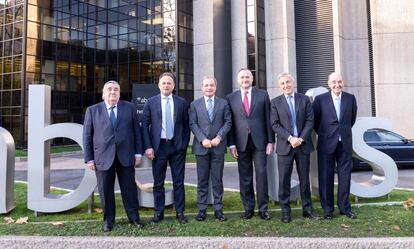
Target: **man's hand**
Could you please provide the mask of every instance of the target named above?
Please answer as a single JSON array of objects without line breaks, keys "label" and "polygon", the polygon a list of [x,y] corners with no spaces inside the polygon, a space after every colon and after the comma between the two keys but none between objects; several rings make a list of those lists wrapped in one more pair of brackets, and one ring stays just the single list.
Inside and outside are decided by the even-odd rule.
[{"label": "man's hand", "polygon": [[291,146],[294,148],[299,147],[302,143],[303,140],[301,138],[293,137],[292,137],[289,142],[290,142]]},{"label": "man's hand", "polygon": [[215,138],[211,140],[211,145],[215,147],[218,146],[221,141],[221,140],[217,135]]},{"label": "man's hand", "polygon": [[212,141],[208,139],[204,139],[202,142],[203,147],[209,149],[207,148],[211,148],[212,147],[211,142]]},{"label": "man's hand", "polygon": [[268,143],[266,147],[266,155],[268,155],[268,156],[272,154],[273,150],[273,143]]},{"label": "man's hand", "polygon": [[238,157],[237,148],[236,147],[232,147],[231,149],[230,147],[230,151],[233,158],[237,159]]},{"label": "man's hand", "polygon": [[89,168],[90,169],[94,171],[96,171],[96,166],[94,162],[90,162],[92,163],[87,163],[87,165]]},{"label": "man's hand", "polygon": [[149,148],[145,150],[145,154],[148,159],[153,160],[155,157],[154,150],[151,148]]},{"label": "man's hand", "polygon": [[135,156],[135,162],[134,166],[135,168],[139,167],[142,161],[142,156]]}]

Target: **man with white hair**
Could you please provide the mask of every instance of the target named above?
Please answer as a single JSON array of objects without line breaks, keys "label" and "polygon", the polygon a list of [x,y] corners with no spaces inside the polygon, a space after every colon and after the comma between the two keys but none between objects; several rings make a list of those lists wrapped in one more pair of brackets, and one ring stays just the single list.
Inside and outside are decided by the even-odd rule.
[{"label": "man with white hair", "polygon": [[108,232],[112,230],[115,219],[115,206],[114,185],[116,174],[118,177],[119,183],[125,211],[130,223],[134,226],[140,229],[144,226],[140,219],[138,210],[137,187],[135,181],[135,168],[141,163],[142,149],[141,132],[135,106],[130,102],[120,100],[120,85],[115,81],[107,81],[103,88],[103,101],[87,108],[85,116],[83,134],[84,156],[85,162],[90,169],[95,171],[97,179],[101,202],[103,208],[104,220],[103,231]]}]

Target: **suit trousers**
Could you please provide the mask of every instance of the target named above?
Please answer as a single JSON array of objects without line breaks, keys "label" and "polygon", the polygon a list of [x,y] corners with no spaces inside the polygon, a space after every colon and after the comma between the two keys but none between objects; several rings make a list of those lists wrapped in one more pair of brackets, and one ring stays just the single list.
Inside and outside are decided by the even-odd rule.
[{"label": "suit trousers", "polygon": [[223,179],[224,158],[224,154],[215,154],[210,151],[205,155],[196,155],[197,169],[198,184],[197,189],[197,205],[200,210],[205,210],[208,205],[208,191],[209,179],[211,178],[212,185],[213,199],[213,206],[214,210],[223,210],[223,204],[222,200],[223,194],[223,184],[222,177]]},{"label": "suit trousers", "polygon": [[300,148],[292,148],[288,155],[278,155],[279,184],[279,200],[282,212],[289,213],[291,212],[290,205],[291,177],[293,168],[293,164],[295,161],[300,184],[300,191],[302,203],[302,207],[303,211],[311,211],[312,207],[310,185],[309,175],[310,161],[310,155],[302,152]]},{"label": "suit trousers", "polygon": [[163,214],[165,206],[165,190],[164,185],[167,167],[167,163],[169,163],[171,170],[171,172],[173,183],[174,203],[177,214],[184,212],[185,206],[185,192],[184,185],[185,167],[185,163],[186,151],[184,150],[177,151],[175,146],[173,140],[167,140],[162,139],[159,146],[158,150],[153,161],[152,171],[154,180],[153,192],[155,204],[155,214]]},{"label": "suit trousers", "polygon": [[256,178],[256,189],[258,208],[260,212],[267,211],[268,207],[268,194],[267,171],[267,156],[265,150],[257,150],[254,144],[250,134],[249,133],[247,143],[245,151],[238,151],[238,169],[239,175],[240,193],[244,208],[247,211],[254,211],[255,205],[255,195],[253,183],[253,161]]},{"label": "suit trousers", "polygon": [[345,151],[343,148],[342,142],[338,142],[338,144],[333,154],[326,154],[318,150],[318,170],[319,188],[321,205],[325,213],[332,213],[334,210],[334,184],[335,162],[336,164],[338,179],[338,199],[337,203],[340,211],[346,213],[352,210],[349,200],[352,165],[352,154]]},{"label": "suit trousers", "polygon": [[114,223],[116,211],[115,204],[114,185],[116,176],[117,174],[122,197],[123,205],[129,221],[136,221],[140,220],[138,212],[138,203],[137,186],[135,180],[135,169],[133,165],[125,167],[120,164],[117,156],[115,156],[114,162],[109,169],[104,171],[98,170],[95,171],[97,179],[99,193],[104,214],[104,221],[110,224]]}]

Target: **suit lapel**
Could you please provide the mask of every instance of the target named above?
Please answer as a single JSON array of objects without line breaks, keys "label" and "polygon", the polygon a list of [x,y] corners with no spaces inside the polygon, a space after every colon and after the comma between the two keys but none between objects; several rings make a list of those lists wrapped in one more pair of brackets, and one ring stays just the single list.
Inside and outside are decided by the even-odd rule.
[{"label": "suit lapel", "polygon": [[[293,133],[293,130],[291,128],[293,127],[291,113],[290,115],[289,104],[288,105],[287,100],[284,94],[280,95],[280,100],[279,102],[281,106],[282,106],[286,113],[285,113],[287,116],[290,124],[289,129],[290,132]],[[295,109],[296,107],[296,103],[295,104]],[[296,102],[296,100],[294,101]]]},{"label": "suit lapel", "polygon": [[245,111],[242,98],[242,94],[240,90],[236,90],[238,91],[234,92],[233,99],[234,103],[236,103],[236,105],[237,105],[240,112],[241,113],[245,116],[247,117],[247,115]]},{"label": "suit lapel", "polygon": [[329,93],[328,91],[327,98],[328,98],[327,101],[328,107],[331,111],[332,114],[335,118],[336,119],[339,121],[337,117],[335,107],[333,102],[331,90]]},{"label": "suit lapel", "polygon": [[174,125],[175,125],[177,117],[179,105],[178,107],[178,101],[176,96],[174,95],[172,95],[174,108],[173,119],[173,121]]},{"label": "suit lapel", "polygon": [[208,111],[206,107],[204,96],[200,98],[197,102],[197,108],[200,108],[201,112],[201,114],[205,116],[204,118],[205,118],[211,122],[209,119],[208,115]]},{"label": "suit lapel", "polygon": [[101,104],[99,108],[99,110],[103,118],[103,124],[112,128],[111,122],[108,114],[108,110],[107,110],[105,102],[103,102],[105,101],[101,102]]},{"label": "suit lapel", "polygon": [[295,114],[296,120],[297,122],[299,108],[301,100],[298,94],[296,92],[294,95],[295,109]]},{"label": "suit lapel", "polygon": [[212,122],[213,122],[216,116],[217,112],[219,108],[218,109],[219,101],[220,101],[218,97],[215,96],[213,110],[213,115],[211,123]]},{"label": "suit lapel", "polygon": [[160,121],[159,123],[161,124],[160,127],[162,127],[162,107],[161,96],[159,93],[156,97],[156,102],[155,100],[157,112],[157,116]]},{"label": "suit lapel", "polygon": [[346,95],[346,93],[345,95],[342,91],[342,94],[340,106],[340,120],[342,120],[347,107],[349,102],[348,103],[348,99]]},{"label": "suit lapel", "polygon": [[250,114],[252,113],[255,107],[256,103],[256,89],[252,87],[251,93],[250,108]]},{"label": "suit lapel", "polygon": [[115,131],[117,128],[119,123],[123,121],[120,120],[122,120],[124,113],[123,104],[122,106],[121,102],[120,100],[117,104],[117,110],[116,121],[114,129]]}]

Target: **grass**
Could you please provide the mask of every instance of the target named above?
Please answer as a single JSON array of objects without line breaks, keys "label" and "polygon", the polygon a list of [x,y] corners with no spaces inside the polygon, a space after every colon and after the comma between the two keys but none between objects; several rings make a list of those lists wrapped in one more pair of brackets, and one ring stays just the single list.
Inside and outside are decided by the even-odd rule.
[{"label": "grass", "polygon": [[[55,146],[51,147],[51,153],[53,154],[57,153],[70,152],[80,151],[81,149],[82,148],[78,145],[67,145],[65,146]],[[16,149],[16,157],[27,157],[28,151],[27,153],[27,149]]]},{"label": "grass", "polygon": [[[171,206],[165,209],[166,219],[159,224],[148,224],[154,210],[144,208],[140,209],[141,218],[148,225],[142,230],[133,229],[129,226],[118,194],[117,197],[117,215],[118,219],[111,233],[102,233],[102,214],[96,213],[88,214],[86,201],[70,211],[54,214],[41,214],[35,218],[32,211],[28,210],[26,206],[26,184],[16,184],[15,190],[16,208],[9,214],[0,216],[0,235],[80,236],[188,236],[239,236],[243,237],[252,236],[303,237],[393,237],[413,236],[414,231],[414,211],[411,209],[407,211],[400,205],[392,206],[370,206],[354,207],[353,209],[358,215],[358,219],[351,220],[337,214],[333,220],[312,221],[301,217],[301,210],[296,204],[292,203],[292,213],[293,221],[288,224],[281,223],[279,219],[280,213],[278,205],[270,204],[270,213],[274,218],[270,221],[262,221],[256,215],[253,219],[245,221],[238,218],[243,210],[238,192],[224,192],[224,211],[228,220],[222,223],[214,220],[211,207],[206,222],[199,222],[194,219],[197,212],[196,203],[196,188],[186,186],[186,210],[189,220],[189,224],[181,225],[174,218],[175,212]],[[390,201],[402,201],[414,196],[412,192],[396,190],[391,193]],[[29,223],[21,225],[15,224],[6,224],[3,220],[5,216],[15,218],[28,216]],[[381,202],[389,200],[385,197],[372,199],[359,199],[359,202]],[[318,201],[314,200],[316,211],[321,212]],[[52,225],[53,221],[62,221],[63,225]],[[96,198],[95,206],[99,208],[99,198]]]},{"label": "grass", "polygon": [[[79,145],[70,145],[66,146],[57,146],[51,147],[51,152],[52,154],[65,152],[69,152],[80,151],[81,149]],[[190,145],[187,149],[187,153],[186,160],[187,163],[194,163],[196,162],[195,155],[191,153],[191,147]],[[16,149],[16,157],[27,157],[27,150],[25,149]],[[226,153],[228,154],[225,154],[225,162],[236,162],[236,160],[235,159],[231,157],[230,153]]]}]

